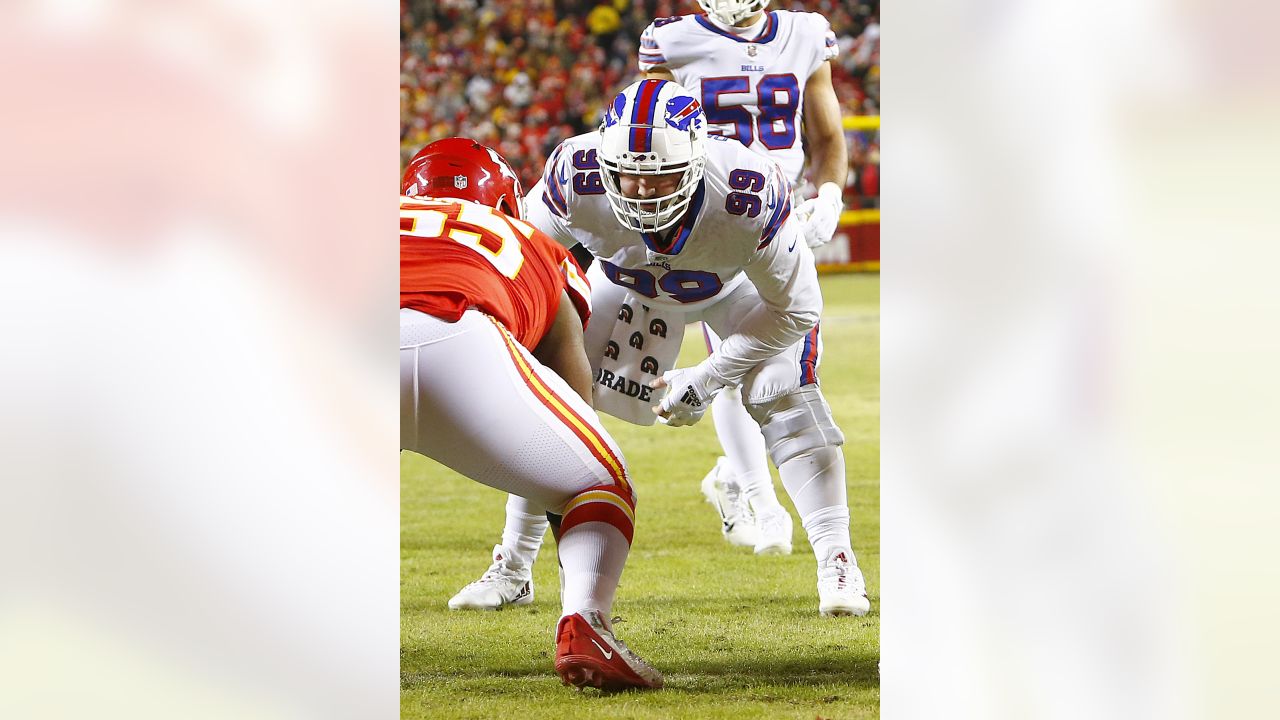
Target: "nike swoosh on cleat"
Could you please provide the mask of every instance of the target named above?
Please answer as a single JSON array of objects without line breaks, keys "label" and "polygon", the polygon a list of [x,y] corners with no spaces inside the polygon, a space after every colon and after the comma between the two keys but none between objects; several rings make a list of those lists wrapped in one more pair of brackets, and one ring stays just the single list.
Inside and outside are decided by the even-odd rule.
[{"label": "nike swoosh on cleat", "polygon": [[601,652],[607,660],[613,658],[613,652],[605,650],[601,645],[592,638],[590,640]]}]

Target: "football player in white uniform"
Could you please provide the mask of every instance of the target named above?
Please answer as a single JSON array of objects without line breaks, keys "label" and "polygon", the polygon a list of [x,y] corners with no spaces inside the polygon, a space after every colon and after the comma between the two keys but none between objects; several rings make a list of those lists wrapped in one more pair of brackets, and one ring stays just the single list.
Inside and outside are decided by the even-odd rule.
[{"label": "football player in white uniform", "polygon": [[[593,307],[616,307],[625,290],[663,308],[683,313],[687,322],[704,321],[724,339],[717,350],[697,366],[666,372],[651,386],[668,389],[655,410],[665,424],[676,426],[697,423],[717,392],[739,385],[748,411],[761,428],[768,451],[799,514],[818,560],[819,611],[823,616],[864,615],[870,606],[851,545],[842,446],[844,439],[817,384],[817,329],[822,301],[812,254],[791,211],[791,185],[778,165],[724,137],[706,137],[706,119],[699,101],[676,83],[651,78],[630,85],[611,102],[599,131],[564,140],[553,154],[539,183],[529,193],[528,221],[567,247],[580,242],[599,260],[592,273],[607,279],[593,284]],[[594,364],[602,356],[611,328],[601,323],[588,327],[584,345]],[[525,507],[525,516],[536,515],[537,507]]]},{"label": "football player in white uniform", "polygon": [[[638,66],[649,77],[676,81],[700,98],[712,133],[729,137],[779,164],[793,185],[800,185],[807,152],[811,179],[819,194],[796,207],[810,248],[822,245],[832,239],[842,207],[842,192],[847,174],[847,155],[839,106],[832,86],[830,61],[838,54],[835,35],[822,14],[784,11],[765,12],[769,0],[697,0],[707,15],[689,15],[656,19],[641,35]],[[719,513],[724,535],[731,544],[753,546],[757,555],[791,552],[792,519],[777,499],[769,472],[763,439],[735,390],[729,390],[714,404],[712,415],[725,454],[702,481],[702,491]],[[713,331],[706,332],[710,352],[720,341]]]}]

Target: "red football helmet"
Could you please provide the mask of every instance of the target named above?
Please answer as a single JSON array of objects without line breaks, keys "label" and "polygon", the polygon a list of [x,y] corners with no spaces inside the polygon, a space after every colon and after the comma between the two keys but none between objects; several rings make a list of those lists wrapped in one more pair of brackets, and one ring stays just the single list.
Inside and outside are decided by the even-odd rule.
[{"label": "red football helmet", "polygon": [[503,157],[494,150],[471,139],[455,137],[438,140],[421,149],[408,164],[402,179],[401,194],[413,197],[431,197],[470,200],[496,209],[511,217],[520,218],[523,193],[518,177]]}]

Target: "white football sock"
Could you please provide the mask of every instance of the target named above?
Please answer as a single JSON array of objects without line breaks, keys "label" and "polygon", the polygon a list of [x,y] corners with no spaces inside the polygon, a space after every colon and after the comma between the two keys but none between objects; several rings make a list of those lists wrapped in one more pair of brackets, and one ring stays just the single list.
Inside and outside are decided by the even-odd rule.
[{"label": "white football sock", "polygon": [[509,495],[506,507],[506,520],[501,542],[515,558],[526,566],[532,566],[537,556],[549,523],[544,510],[534,503],[517,495]]},{"label": "white football sock", "polygon": [[606,522],[586,522],[572,528],[561,536],[558,547],[562,581],[562,610],[564,615],[591,609],[598,610],[609,617],[617,588],[629,551],[629,544],[620,530]]},{"label": "white football sock", "polygon": [[850,535],[850,514],[848,508],[834,506],[820,509],[802,518],[802,523],[815,554],[819,560],[823,559],[832,548],[848,549],[852,558]]},{"label": "white football sock", "polygon": [[850,547],[849,530],[849,514],[845,481],[845,466],[843,454],[839,447],[827,446],[798,455],[783,463],[779,470],[780,477],[793,502],[818,556],[823,557],[818,551],[820,544],[823,550],[831,546]]},{"label": "white football sock", "polygon": [[713,402],[711,410],[718,438],[723,449],[732,478],[753,508],[762,509],[780,507],[769,471],[765,441],[758,426],[742,405],[740,388],[724,389]]}]

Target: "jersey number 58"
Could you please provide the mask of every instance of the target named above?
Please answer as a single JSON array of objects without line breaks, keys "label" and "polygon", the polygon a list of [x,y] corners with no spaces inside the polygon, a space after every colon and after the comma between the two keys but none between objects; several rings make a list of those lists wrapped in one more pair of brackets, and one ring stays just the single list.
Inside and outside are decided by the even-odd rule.
[{"label": "jersey number 58", "polygon": [[737,76],[706,78],[700,82],[703,104],[709,125],[734,125],[733,133],[722,133],[734,138],[745,146],[750,146],[757,136],[765,147],[771,150],[791,148],[796,140],[796,116],[800,101],[798,80],[794,74],[772,74],[761,77],[754,90],[755,104],[759,109],[758,119],[743,106],[752,104],[748,98],[735,103],[721,103],[721,95],[752,94],[751,77]]}]

